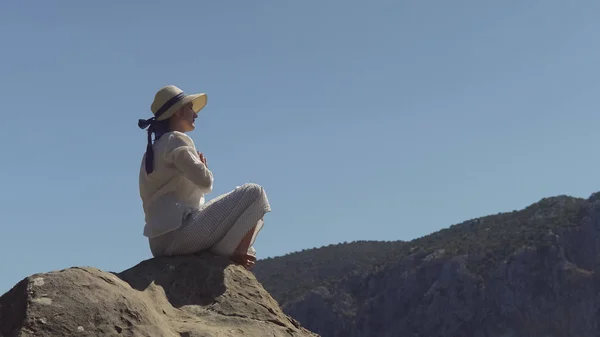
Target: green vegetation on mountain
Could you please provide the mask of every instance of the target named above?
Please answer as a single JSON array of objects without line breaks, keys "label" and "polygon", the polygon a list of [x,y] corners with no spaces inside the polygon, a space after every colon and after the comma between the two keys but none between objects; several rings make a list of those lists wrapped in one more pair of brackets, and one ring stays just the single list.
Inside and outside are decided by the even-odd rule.
[{"label": "green vegetation on mountain", "polygon": [[472,273],[485,277],[512,254],[516,251],[526,246],[543,247],[553,242],[555,233],[562,228],[576,226],[581,220],[587,200],[565,196],[559,196],[544,199],[522,210],[496,214],[466,221],[409,242],[396,241],[392,242],[362,241],[332,245],[259,261],[255,270],[256,276],[270,293],[284,306],[290,301],[300,298],[309,290],[324,286],[334,289],[336,283],[346,280],[350,277],[371,274],[390,265],[399,263],[407,257],[412,255],[424,257],[436,252],[436,257],[448,257],[460,255],[467,255],[471,257],[468,267]]},{"label": "green vegetation on mountain", "polygon": [[282,303],[302,295],[307,291],[339,279],[344,275],[352,274],[368,270],[373,266],[397,256],[399,251],[405,244],[401,241],[390,242],[368,241],[356,241],[358,242],[336,244],[289,254],[281,257],[260,260],[254,271],[257,276],[273,297]]}]

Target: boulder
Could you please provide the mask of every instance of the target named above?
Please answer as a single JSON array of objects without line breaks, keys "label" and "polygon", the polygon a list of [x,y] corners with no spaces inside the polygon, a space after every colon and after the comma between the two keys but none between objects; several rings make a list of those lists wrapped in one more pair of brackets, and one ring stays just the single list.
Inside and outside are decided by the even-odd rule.
[{"label": "boulder", "polygon": [[283,313],[278,304],[256,279],[252,273],[239,266],[231,264],[228,259],[208,254],[148,259],[121,273],[106,272],[92,267],[75,267],[63,270],[37,274],[25,278],[0,298],[0,337],[57,336],[151,336],[170,337],[249,336],[318,336],[304,328],[295,320]]}]

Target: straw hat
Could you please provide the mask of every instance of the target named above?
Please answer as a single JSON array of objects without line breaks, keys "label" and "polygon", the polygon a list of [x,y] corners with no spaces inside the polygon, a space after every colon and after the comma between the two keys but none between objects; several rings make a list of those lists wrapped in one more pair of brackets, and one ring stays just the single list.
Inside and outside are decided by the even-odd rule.
[{"label": "straw hat", "polygon": [[158,90],[152,103],[151,108],[154,117],[147,119],[138,119],[138,127],[141,129],[147,129],[146,169],[146,172],[149,174],[153,172],[154,153],[152,147],[152,134],[154,130],[155,123],[169,118],[182,107],[189,103],[192,103],[192,110],[197,113],[204,108],[207,102],[207,95],[204,93],[186,95],[181,89],[173,85],[168,85]]},{"label": "straw hat", "polygon": [[170,117],[183,106],[191,102],[193,105],[192,109],[197,113],[204,108],[207,102],[207,95],[204,93],[186,95],[181,89],[173,85],[168,85],[158,90],[152,103],[151,110],[154,115],[156,120],[159,121],[164,120]]}]

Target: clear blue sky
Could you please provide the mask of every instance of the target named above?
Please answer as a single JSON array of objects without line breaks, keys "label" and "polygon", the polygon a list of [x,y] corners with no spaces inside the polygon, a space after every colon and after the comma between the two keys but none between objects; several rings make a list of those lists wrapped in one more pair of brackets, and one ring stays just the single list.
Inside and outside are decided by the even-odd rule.
[{"label": "clear blue sky", "polygon": [[29,274],[83,265],[119,272],[151,256],[143,233],[143,216],[137,183],[139,163],[145,149],[146,133],[136,127],[137,119],[149,117],[154,92],[164,85],[175,84],[187,92],[208,92],[209,100],[191,136],[207,158],[216,178],[214,197],[248,181],[264,185],[273,206],[256,246],[260,258],[344,241],[412,239],[470,218],[519,209],[546,196],[566,194],[585,198],[599,189],[600,88],[600,2],[591,0],[469,1],[169,1],[13,1],[0,2],[0,84],[2,163],[0,167],[0,294]]}]

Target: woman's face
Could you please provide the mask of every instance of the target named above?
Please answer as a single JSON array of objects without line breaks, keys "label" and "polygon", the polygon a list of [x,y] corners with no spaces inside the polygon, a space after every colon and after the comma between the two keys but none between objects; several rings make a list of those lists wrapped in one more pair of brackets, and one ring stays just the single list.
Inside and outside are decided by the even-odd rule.
[{"label": "woman's face", "polygon": [[179,131],[187,132],[195,130],[195,119],[199,116],[192,110],[192,103],[188,103],[188,104],[181,108],[175,115],[177,119],[178,128],[182,130]]}]

